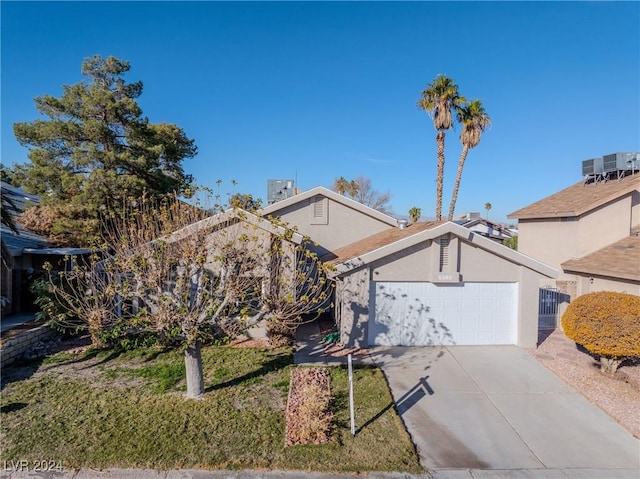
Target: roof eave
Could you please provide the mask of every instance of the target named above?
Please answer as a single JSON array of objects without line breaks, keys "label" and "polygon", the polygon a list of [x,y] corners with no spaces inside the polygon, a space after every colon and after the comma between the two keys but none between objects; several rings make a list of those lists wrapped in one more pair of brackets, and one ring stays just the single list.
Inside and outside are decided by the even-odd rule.
[{"label": "roof eave", "polygon": [[339,276],[354,270],[372,262],[424,241],[431,240],[447,233],[452,233],[459,237],[476,244],[505,259],[524,266],[542,275],[552,279],[558,278],[560,271],[548,265],[500,244],[453,222],[447,222],[417,233],[353,258],[344,261],[334,266],[335,270],[334,276]]},{"label": "roof eave", "polygon": [[574,266],[562,264],[563,270],[567,273],[581,274],[586,275],[604,277],[612,279],[620,279],[634,281],[640,281],[640,274],[638,274],[608,270],[596,268],[591,268],[578,266]]}]

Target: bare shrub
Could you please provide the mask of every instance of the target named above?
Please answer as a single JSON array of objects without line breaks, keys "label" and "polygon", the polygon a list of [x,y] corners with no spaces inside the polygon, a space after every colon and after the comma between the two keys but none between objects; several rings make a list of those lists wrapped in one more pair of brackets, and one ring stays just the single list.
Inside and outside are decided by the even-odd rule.
[{"label": "bare shrub", "polygon": [[321,444],[329,442],[333,415],[329,407],[331,397],[329,375],[327,370],[323,368],[299,368],[292,371],[287,409],[286,446],[313,444]]}]

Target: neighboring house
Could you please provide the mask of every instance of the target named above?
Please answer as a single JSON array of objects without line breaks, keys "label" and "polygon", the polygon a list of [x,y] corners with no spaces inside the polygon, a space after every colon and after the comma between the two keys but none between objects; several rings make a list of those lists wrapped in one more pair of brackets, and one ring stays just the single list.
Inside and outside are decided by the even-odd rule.
[{"label": "neighboring house", "polygon": [[260,211],[260,215],[277,217],[286,223],[296,227],[298,232],[311,238],[313,242],[317,244],[316,249],[317,254],[323,255],[359,240],[380,232],[397,226],[396,219],[323,187],[317,187],[268,206]]},{"label": "neighboring house", "polygon": [[1,195],[9,198],[15,206],[15,210],[11,209],[11,214],[15,221],[18,230],[17,234],[2,224],[1,229],[2,241],[6,244],[14,263],[7,268],[3,263],[1,273],[1,295],[8,300],[2,310],[3,315],[15,313],[34,312],[35,308],[33,302],[34,298],[29,289],[32,282],[44,273],[44,264],[48,262],[55,266],[60,267],[66,256],[85,254],[89,250],[74,248],[52,248],[46,238],[27,229],[17,221],[17,217],[28,208],[39,203],[38,197],[27,193],[23,189],[1,182]]},{"label": "neighboring house", "polygon": [[526,347],[536,346],[538,336],[538,316],[539,282],[557,277],[557,270],[451,222],[441,223],[422,223],[386,230],[339,249],[323,258],[334,266],[333,278],[336,283],[335,315],[343,343],[351,347],[364,347],[378,345],[421,345],[446,344],[469,345],[492,344],[514,344]]},{"label": "neighboring house", "polygon": [[640,294],[640,240],[637,235],[640,224],[640,173],[636,172],[609,181],[589,182],[581,181],[561,191],[512,213],[507,218],[518,219],[518,250],[562,271],[554,285],[563,293],[575,297],[593,291],[607,290]]},{"label": "neighboring house", "polygon": [[481,217],[480,213],[468,213],[453,221],[457,224],[471,230],[475,233],[491,239],[502,244],[505,240],[513,237],[512,231],[504,225],[497,223],[486,218]]},{"label": "neighboring house", "polygon": [[640,295],[640,227],[635,227],[630,236],[619,241],[580,258],[569,260],[561,264],[563,271],[567,274],[576,275],[578,292],[605,291],[625,292]]}]

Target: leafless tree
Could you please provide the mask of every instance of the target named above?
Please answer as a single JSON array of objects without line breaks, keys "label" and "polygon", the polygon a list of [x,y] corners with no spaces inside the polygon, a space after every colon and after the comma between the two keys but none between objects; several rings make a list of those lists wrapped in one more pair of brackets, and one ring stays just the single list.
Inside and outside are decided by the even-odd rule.
[{"label": "leafless tree", "polygon": [[330,301],[330,286],[324,275],[325,269],[315,254],[307,249],[308,240],[278,221],[264,218],[236,209],[210,216],[202,209],[188,205],[174,198],[158,204],[142,200],[118,221],[112,220],[104,246],[109,252],[107,257],[84,268],[77,268],[66,283],[71,286],[76,285],[69,294],[58,287],[58,292],[86,319],[89,329],[106,330],[115,323],[152,333],[164,344],[184,348],[188,398],[199,398],[204,392],[204,378],[202,365],[201,346],[215,338],[234,337],[262,319],[282,329],[293,329],[306,313],[322,313]]},{"label": "leafless tree", "polygon": [[376,190],[372,187],[371,180],[367,177],[360,175],[354,179],[349,181],[342,177],[336,178],[332,189],[340,194],[345,195],[365,205],[389,215],[391,209],[389,204],[391,197],[391,193],[387,191],[383,193]]}]

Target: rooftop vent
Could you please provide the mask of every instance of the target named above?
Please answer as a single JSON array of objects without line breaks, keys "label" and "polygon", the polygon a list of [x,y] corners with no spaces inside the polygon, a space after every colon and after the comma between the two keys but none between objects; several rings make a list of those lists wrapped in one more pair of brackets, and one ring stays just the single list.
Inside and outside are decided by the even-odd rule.
[{"label": "rooftop vent", "polygon": [[407,227],[408,221],[407,219],[397,219],[398,227],[401,231]]}]

